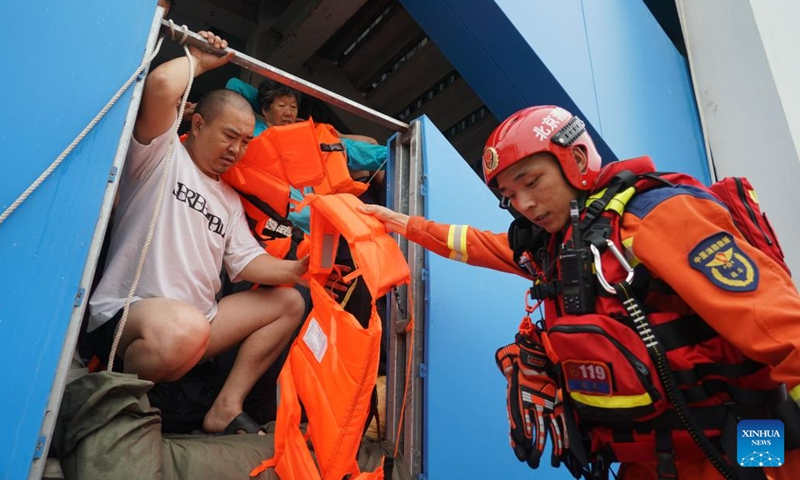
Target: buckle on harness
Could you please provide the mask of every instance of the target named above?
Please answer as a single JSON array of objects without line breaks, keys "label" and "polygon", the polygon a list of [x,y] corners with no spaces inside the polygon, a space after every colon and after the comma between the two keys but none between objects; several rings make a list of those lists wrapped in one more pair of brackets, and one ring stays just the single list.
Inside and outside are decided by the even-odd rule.
[{"label": "buckle on harness", "polygon": [[529,290],[531,299],[536,300],[540,300],[557,297],[562,290],[560,281],[556,280],[546,283],[534,283]]},{"label": "buckle on harness", "polygon": [[[594,257],[595,270],[597,278],[603,289],[612,294],[616,294],[616,290],[608,282],[604,276],[602,268],[601,257],[601,253],[597,247],[593,244],[588,245]],[[611,240],[605,239],[606,246],[613,254],[627,273],[625,282],[629,284],[634,277],[634,271],[633,269],[616,246]]]},{"label": "buckle on harness", "polygon": [[677,479],[678,477],[674,461],[674,454],[671,452],[656,452],[657,462],[657,470],[658,480]]}]

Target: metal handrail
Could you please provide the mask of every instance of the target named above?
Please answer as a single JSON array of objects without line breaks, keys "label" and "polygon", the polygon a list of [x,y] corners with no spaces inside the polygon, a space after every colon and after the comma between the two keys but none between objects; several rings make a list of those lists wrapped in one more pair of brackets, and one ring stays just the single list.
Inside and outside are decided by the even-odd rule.
[{"label": "metal handrail", "polygon": [[[234,56],[231,60],[232,63],[270,79],[277,81],[310,96],[324,101],[394,131],[408,131],[409,125],[333,92],[328,90],[245,54],[230,48],[218,49],[208,44],[204,38],[192,31],[188,31],[185,43],[201,50],[221,56],[230,51],[234,52]],[[171,35],[171,28],[168,20],[161,20],[161,33],[167,36]],[[182,36],[184,31],[180,30],[175,32]]]}]

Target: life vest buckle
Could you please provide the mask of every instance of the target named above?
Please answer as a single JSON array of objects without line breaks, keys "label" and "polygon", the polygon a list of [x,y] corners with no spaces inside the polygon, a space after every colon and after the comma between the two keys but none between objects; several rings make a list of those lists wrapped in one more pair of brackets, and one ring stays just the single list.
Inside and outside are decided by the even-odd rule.
[{"label": "life vest buckle", "polygon": [[[604,276],[602,266],[601,257],[601,253],[597,247],[593,244],[588,245],[594,257],[595,272],[599,282],[603,288],[603,289],[612,294],[616,294],[616,290],[609,283]],[[605,241],[607,249],[609,249],[620,263],[620,264],[627,273],[625,283],[630,284],[634,277],[634,270],[627,261],[624,256],[616,246],[613,241],[606,239]]]}]

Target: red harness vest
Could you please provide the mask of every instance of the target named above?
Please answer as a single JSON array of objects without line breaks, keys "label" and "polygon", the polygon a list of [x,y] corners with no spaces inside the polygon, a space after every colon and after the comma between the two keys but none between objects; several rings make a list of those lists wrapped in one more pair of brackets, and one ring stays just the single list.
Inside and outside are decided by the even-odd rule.
[{"label": "red harness vest", "polygon": [[[542,336],[545,347],[556,366],[565,400],[571,402],[578,424],[590,431],[592,453],[612,451],[616,461],[649,461],[655,457],[657,431],[670,431],[676,454],[686,457],[703,456],[675,415],[644,342],[618,296],[604,291],[598,285],[594,313],[583,315],[565,315],[564,294],[545,299],[545,331]],[[713,330],[664,284],[660,284],[640,265],[634,277],[645,278],[646,282],[635,282],[635,295],[643,304],[649,325],[664,346],[667,358],[687,402],[698,415],[700,426],[708,437],[719,437],[725,418],[723,409],[713,407],[732,402],[740,405],[761,406],[776,404],[786,397],[783,387],[769,379],[769,367],[750,360]],[[654,172],[654,166],[648,157],[613,163],[603,170],[597,182],[608,181],[619,172],[628,170],[637,175]],[[623,281],[629,274],[609,247],[600,254],[602,273],[610,285]],[[621,252],[620,214],[610,209],[597,214],[609,232],[608,236]],[[680,174],[664,175],[671,182],[705,188],[693,178]],[[659,180],[640,177],[633,187],[637,193],[659,186]],[[554,238],[548,247],[552,257],[557,248]],[[571,226],[565,234],[567,241],[572,234]],[[623,203],[631,197],[620,193]]]}]

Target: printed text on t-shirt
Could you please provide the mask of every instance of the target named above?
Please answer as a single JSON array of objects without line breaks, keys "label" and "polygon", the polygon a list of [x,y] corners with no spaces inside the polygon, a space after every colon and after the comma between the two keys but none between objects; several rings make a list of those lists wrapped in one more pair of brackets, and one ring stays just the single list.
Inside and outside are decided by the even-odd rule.
[{"label": "printed text on t-shirt", "polygon": [[208,212],[207,203],[206,198],[199,193],[194,191],[182,183],[177,181],[177,188],[172,192],[176,199],[187,204],[192,209],[200,213],[206,218],[208,222],[207,226],[209,230],[225,238],[224,225],[221,218]]}]

